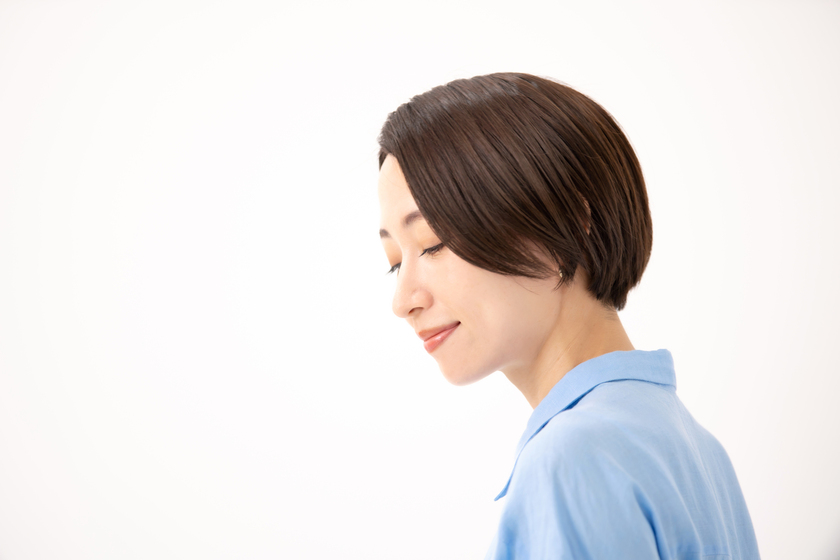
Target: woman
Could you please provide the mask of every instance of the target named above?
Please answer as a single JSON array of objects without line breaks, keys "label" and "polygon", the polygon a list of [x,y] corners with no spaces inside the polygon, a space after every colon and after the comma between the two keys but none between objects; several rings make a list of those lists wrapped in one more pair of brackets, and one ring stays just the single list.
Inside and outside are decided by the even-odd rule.
[{"label": "woman", "polygon": [[415,97],[388,116],[380,137],[381,240],[397,282],[392,311],[409,322],[450,382],[461,386],[501,370],[535,408],[520,442],[511,478],[497,498],[507,497],[496,536],[487,558],[683,558],[758,559],[757,546],[749,514],[732,466],[722,446],[691,417],[676,395],[673,362],[667,350],[648,352],[635,350],[618,317],[630,289],[640,281],[651,251],[652,229],[647,197],[639,162],[621,129],[604,109],[584,95],[555,82],[525,74],[495,74],[451,82]]}]

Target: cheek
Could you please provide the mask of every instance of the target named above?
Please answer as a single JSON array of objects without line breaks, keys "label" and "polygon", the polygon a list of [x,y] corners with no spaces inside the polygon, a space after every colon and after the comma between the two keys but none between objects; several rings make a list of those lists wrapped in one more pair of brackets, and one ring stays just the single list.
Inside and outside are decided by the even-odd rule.
[{"label": "cheek", "polygon": [[498,370],[503,361],[500,355],[507,348],[503,341],[508,333],[505,316],[494,303],[495,294],[489,293],[480,286],[466,279],[448,292],[446,306],[452,318],[462,322],[449,348],[442,347],[440,352],[436,357],[442,372],[449,382],[458,385],[471,383]]},{"label": "cheek", "polygon": [[468,264],[456,258],[446,264],[435,298],[446,310],[446,318],[462,321],[459,335],[458,352],[446,356],[441,365],[452,360],[452,375],[459,366],[463,375],[480,377],[498,370],[511,363],[519,363],[531,359],[540,349],[552,324],[551,317],[555,310],[549,293],[554,283],[532,282],[491,273]]},{"label": "cheek", "polygon": [[458,313],[458,319],[462,321],[462,333],[460,348],[463,365],[474,371],[476,375],[488,374],[499,369],[510,358],[511,349],[515,347],[517,338],[516,334],[522,327],[515,313],[498,299],[498,294],[491,294],[477,287],[472,292],[464,294]]},{"label": "cheek", "polygon": [[479,298],[477,307],[478,313],[473,318],[476,322],[476,330],[481,332],[479,344],[487,354],[495,357],[494,361],[507,362],[519,362],[533,358],[541,349],[554,325],[553,317],[558,314],[554,299],[543,293],[536,293],[518,285],[514,284]]}]

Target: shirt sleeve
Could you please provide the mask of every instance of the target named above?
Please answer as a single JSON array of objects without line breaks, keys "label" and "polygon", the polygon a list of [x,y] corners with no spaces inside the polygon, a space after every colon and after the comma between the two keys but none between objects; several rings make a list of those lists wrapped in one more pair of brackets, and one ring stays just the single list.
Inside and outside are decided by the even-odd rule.
[{"label": "shirt sleeve", "polygon": [[[485,560],[602,559],[630,558],[642,560],[660,558],[645,496],[619,462],[598,446],[597,440],[583,436],[572,439],[537,438],[526,445],[514,469],[496,536]],[[546,447],[545,440],[553,445]]]}]

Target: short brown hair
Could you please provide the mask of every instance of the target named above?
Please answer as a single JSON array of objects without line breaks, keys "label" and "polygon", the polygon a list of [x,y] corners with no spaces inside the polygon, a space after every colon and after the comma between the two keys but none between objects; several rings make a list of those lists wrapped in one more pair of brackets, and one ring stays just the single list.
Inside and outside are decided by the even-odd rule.
[{"label": "short brown hair", "polygon": [[[379,136],[379,167],[389,154],[395,156],[421,213],[443,244],[468,263],[496,273],[544,279],[562,271],[561,283],[571,281],[579,264],[590,276],[589,290],[599,301],[618,310],[624,307],[629,290],[639,282],[649,259],[652,243],[652,226],[643,176],[636,155],[622,130],[608,112],[583,94],[557,82],[527,74],[499,73],[454,81],[414,97],[389,115]],[[532,248],[536,246],[554,262],[553,269]]]}]

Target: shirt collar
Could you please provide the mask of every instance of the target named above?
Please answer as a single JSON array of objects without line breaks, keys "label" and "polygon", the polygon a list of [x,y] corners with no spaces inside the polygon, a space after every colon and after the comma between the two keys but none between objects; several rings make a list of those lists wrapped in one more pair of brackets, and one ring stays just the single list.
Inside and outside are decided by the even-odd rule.
[{"label": "shirt collar", "polygon": [[[668,350],[661,349],[654,351],[616,351],[593,358],[578,365],[561,378],[533,411],[517,447],[513,470],[524,447],[554,416],[574,406],[584,396],[600,384],[613,381],[626,380],[638,380],[676,387],[676,382],[672,356]],[[513,473],[512,471],[506,484],[495,500],[499,499],[506,495]]]}]

